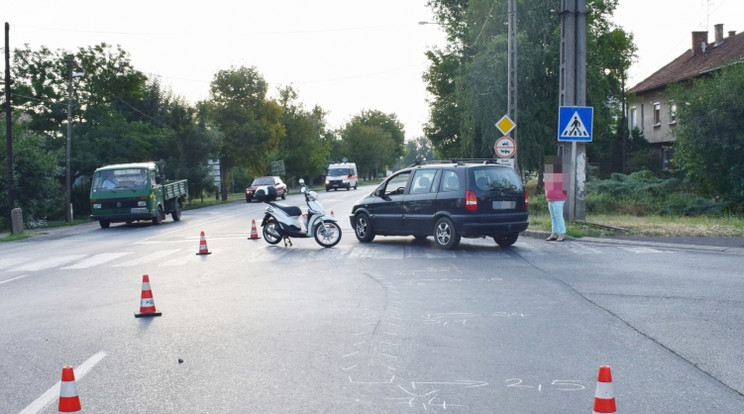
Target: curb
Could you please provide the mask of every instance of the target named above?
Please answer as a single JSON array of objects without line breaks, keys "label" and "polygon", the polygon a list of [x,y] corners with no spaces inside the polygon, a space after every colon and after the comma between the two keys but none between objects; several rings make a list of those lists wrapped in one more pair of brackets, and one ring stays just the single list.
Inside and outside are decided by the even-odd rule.
[{"label": "curb", "polygon": [[[612,245],[629,245],[647,247],[663,248],[668,249],[694,251],[718,253],[744,256],[744,248],[725,246],[714,246],[697,244],[679,243],[673,243],[644,240],[621,239],[586,237],[575,238],[567,235],[567,241],[577,241],[589,243]],[[527,230],[520,234],[526,237],[546,239],[551,233],[544,231]]]}]

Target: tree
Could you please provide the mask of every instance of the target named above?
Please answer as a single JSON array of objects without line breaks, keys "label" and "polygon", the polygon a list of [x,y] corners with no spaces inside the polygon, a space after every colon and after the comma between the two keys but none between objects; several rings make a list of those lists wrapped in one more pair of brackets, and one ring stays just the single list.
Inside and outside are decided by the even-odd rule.
[{"label": "tree", "polygon": [[346,154],[338,154],[356,163],[360,176],[365,176],[370,178],[377,177],[381,169],[392,166],[403,154],[404,132],[402,123],[398,121],[394,114],[387,114],[374,110],[364,110],[353,118],[341,131],[341,137]]},{"label": "tree", "polygon": [[168,154],[165,159],[166,175],[171,177],[188,179],[190,199],[201,197],[205,191],[214,190],[207,160],[216,158],[219,150],[220,138],[218,131],[207,129],[206,112],[203,106],[193,107],[186,104],[183,100],[166,95],[161,97],[160,117],[163,123],[174,131],[173,140],[167,144]]},{"label": "tree", "polygon": [[405,142],[405,153],[402,164],[405,165],[409,165],[413,164],[417,161],[431,160],[436,158],[430,142],[426,137],[419,137]]},{"label": "tree", "polygon": [[227,172],[234,166],[242,166],[255,175],[262,175],[267,171],[269,164],[268,155],[278,149],[279,142],[286,132],[280,121],[282,109],[276,101],[266,99],[268,84],[255,68],[240,67],[218,71],[211,83],[208,105],[211,119],[215,127],[219,129],[223,138],[219,155],[221,174],[223,178],[222,199],[227,200]]},{"label": "tree", "polygon": [[283,159],[285,165],[287,182],[294,183],[297,178],[308,178],[308,183],[312,185],[313,178],[324,174],[330,157],[330,142],[321,138],[326,134],[325,112],[318,105],[308,112],[298,100],[298,93],[291,87],[281,88],[279,102],[283,110],[281,118],[286,134],[280,143],[275,159]]},{"label": "tree", "polygon": [[[504,23],[508,9],[507,0],[429,0],[429,4],[448,36],[448,45],[443,49],[433,49],[426,54],[431,64],[424,78],[433,97],[430,103],[430,119],[425,128],[425,133],[439,154],[445,157],[493,157],[493,142],[501,135],[493,124],[507,112],[507,70],[508,28]],[[522,168],[536,172],[545,154],[555,153],[558,106],[560,34],[559,2],[554,0],[524,0],[518,4],[518,120],[519,158]],[[587,103],[595,108],[595,133],[607,134],[616,128],[607,121],[614,119],[608,107],[619,100],[621,89],[599,81],[607,67],[620,73],[625,71],[616,55],[629,56],[627,45],[607,37],[610,32],[621,30],[609,22],[618,0],[587,0],[587,35],[588,52],[587,63]]]},{"label": "tree", "polygon": [[[82,72],[84,76],[73,81],[71,172],[74,184],[73,195],[74,212],[85,215],[89,210],[87,179],[96,168],[105,164],[150,160],[165,160],[166,175],[170,177],[188,178],[190,182],[189,191],[192,198],[211,185],[208,180],[207,159],[216,156],[215,144],[219,139],[219,130],[207,128],[203,107],[192,107],[162,88],[157,79],[150,79],[132,66],[128,54],[119,47],[102,44],[79,49],[74,54],[63,50],[52,51],[43,47],[39,50],[23,49],[14,51],[13,80],[12,92],[15,110],[30,120],[25,127],[40,141],[35,145],[26,147],[30,151],[39,151],[33,158],[56,157],[58,176],[64,171],[67,127],[67,94],[69,70],[69,57],[73,57],[75,72]],[[46,202],[43,198],[57,192],[44,191],[30,194],[40,205]],[[53,217],[62,212],[62,203],[55,203],[60,213],[49,213]],[[33,186],[25,186],[18,191],[33,191]],[[57,178],[62,192],[64,180]]]},{"label": "tree", "polygon": [[[59,214],[59,207],[64,204],[64,198],[63,187],[59,185],[57,174],[57,158],[59,154],[45,151],[44,137],[28,129],[31,123],[31,117],[27,115],[15,115],[13,119],[13,157],[14,161],[13,178],[15,184],[14,198],[16,205],[22,209],[24,216],[24,221],[29,222],[47,219],[55,213]],[[4,200],[7,195],[7,185],[3,171],[0,187],[0,195]],[[2,170],[5,170],[6,162],[2,162]],[[0,136],[5,139],[5,128]]]},{"label": "tree", "polygon": [[711,76],[696,79],[686,84],[678,84],[670,87],[670,97],[677,105],[678,126],[673,130],[676,140],[673,164],[686,171],[688,179],[695,184],[704,195],[719,196],[724,200],[736,204],[740,210],[744,204],[744,119],[741,115],[744,110],[744,64],[736,63],[721,69]]},{"label": "tree", "polygon": [[[13,80],[12,91],[16,110],[31,117],[28,129],[41,137],[43,143],[39,150],[58,155],[58,164],[63,167],[67,132],[67,113],[69,68],[68,63],[71,56],[75,65],[74,71],[84,72],[84,77],[75,79],[73,84],[71,172],[73,182],[91,175],[95,168],[105,164],[165,158],[170,150],[168,144],[174,140],[173,131],[157,120],[157,114],[148,113],[154,101],[161,99],[148,90],[147,78],[132,66],[127,53],[119,47],[112,47],[103,43],[71,53],[63,50],[52,51],[44,47],[36,51],[27,48],[14,51]],[[87,191],[73,189],[75,212],[87,212]]]}]

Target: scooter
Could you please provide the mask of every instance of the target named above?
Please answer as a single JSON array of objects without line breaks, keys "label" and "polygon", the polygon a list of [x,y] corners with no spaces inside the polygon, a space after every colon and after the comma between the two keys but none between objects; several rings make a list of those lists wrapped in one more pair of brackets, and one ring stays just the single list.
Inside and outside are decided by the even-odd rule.
[{"label": "scooter", "polygon": [[301,191],[308,206],[307,213],[303,214],[300,207],[281,204],[272,201],[272,189],[276,200],[274,186],[259,187],[256,191],[256,198],[267,203],[265,214],[261,224],[263,237],[269,244],[277,244],[283,239],[285,247],[292,244],[290,237],[298,237],[303,238],[314,237],[317,243],[324,247],[329,248],[334,246],[340,241],[342,233],[336,219],[330,215],[326,215],[322,206],[317,200],[319,195],[314,191],[308,191],[303,179],[300,179]]}]

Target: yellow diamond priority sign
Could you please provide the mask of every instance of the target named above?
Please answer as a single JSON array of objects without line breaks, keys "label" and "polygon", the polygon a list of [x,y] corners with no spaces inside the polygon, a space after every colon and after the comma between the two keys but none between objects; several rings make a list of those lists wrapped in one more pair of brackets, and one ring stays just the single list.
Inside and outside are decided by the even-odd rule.
[{"label": "yellow diamond priority sign", "polygon": [[506,135],[517,125],[507,116],[509,115],[505,115],[494,125],[505,135]]}]

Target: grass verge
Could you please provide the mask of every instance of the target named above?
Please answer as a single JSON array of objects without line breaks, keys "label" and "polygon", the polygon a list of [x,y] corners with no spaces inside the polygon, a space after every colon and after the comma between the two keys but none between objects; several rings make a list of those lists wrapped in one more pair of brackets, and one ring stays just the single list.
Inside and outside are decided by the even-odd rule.
[{"label": "grass verge", "polygon": [[[575,222],[566,222],[567,232],[570,236],[579,237],[585,236],[592,237],[627,235],[665,237],[681,237],[685,236],[708,237],[744,237],[744,219],[737,217],[715,217],[699,216],[691,217],[683,216],[677,217],[663,216],[601,215],[587,215],[585,223]],[[549,231],[551,227],[550,215],[546,214],[530,214],[530,230]]]}]

